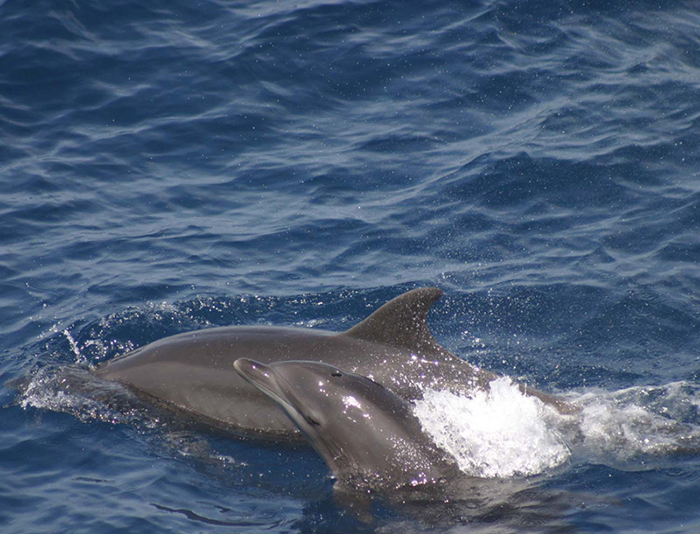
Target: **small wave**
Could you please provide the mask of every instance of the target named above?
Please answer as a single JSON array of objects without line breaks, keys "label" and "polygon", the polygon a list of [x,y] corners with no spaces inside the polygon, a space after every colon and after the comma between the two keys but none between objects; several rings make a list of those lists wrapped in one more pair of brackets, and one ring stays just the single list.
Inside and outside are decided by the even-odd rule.
[{"label": "small wave", "polygon": [[670,454],[697,454],[700,450],[700,388],[684,381],[656,387],[638,387],[612,392],[589,392],[569,396],[568,400],[581,409],[576,415],[563,415],[536,398],[525,395],[509,378],[500,378],[491,382],[489,391],[479,391],[469,398],[444,391],[427,390],[423,399],[416,403],[415,411],[426,433],[442,448],[455,457],[461,470],[472,476],[491,478],[537,475],[574,460],[586,463],[598,463],[626,470],[649,469],[653,463]]}]

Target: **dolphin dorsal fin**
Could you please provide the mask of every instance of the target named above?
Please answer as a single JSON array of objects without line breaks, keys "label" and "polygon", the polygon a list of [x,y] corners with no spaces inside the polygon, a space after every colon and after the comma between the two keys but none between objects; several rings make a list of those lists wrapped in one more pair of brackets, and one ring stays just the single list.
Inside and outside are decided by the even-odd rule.
[{"label": "dolphin dorsal fin", "polygon": [[443,291],[437,288],[419,288],[407,292],[386,303],[371,315],[341,335],[421,352],[428,351],[432,352],[443,350],[431,334],[427,322],[427,313],[434,302],[441,298]]}]

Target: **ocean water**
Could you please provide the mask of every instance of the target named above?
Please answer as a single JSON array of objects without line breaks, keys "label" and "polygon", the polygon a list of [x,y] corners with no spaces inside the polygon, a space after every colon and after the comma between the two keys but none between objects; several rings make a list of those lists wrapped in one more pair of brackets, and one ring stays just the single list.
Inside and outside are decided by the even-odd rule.
[{"label": "ocean water", "polygon": [[[0,1],[0,529],[4,533],[125,532],[551,532],[688,533],[700,531],[700,16],[694,1],[513,0],[448,2],[302,1]],[[446,291],[429,316],[436,338],[457,355],[504,376],[486,393],[468,399],[433,390],[415,408],[427,431],[475,480],[474,492],[463,503],[375,504],[368,522],[336,501],[327,468],[312,450],[261,444],[178,424],[176,418],[133,403],[126,391],[100,389],[90,380],[89,367],[166,335],[219,325],[262,324],[345,330],[398,293],[427,284]],[[510,378],[565,397],[582,408],[575,417],[558,416],[516,390]]]}]

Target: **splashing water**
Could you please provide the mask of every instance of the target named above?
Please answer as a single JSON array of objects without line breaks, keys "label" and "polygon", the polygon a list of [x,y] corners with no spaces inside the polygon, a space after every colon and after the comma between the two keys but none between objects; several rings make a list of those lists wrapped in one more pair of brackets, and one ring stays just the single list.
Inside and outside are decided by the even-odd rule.
[{"label": "splashing water", "polygon": [[615,465],[626,469],[645,468],[649,457],[674,453],[695,454],[700,450],[700,392],[698,386],[685,382],[677,382],[661,386],[634,387],[613,392],[587,392],[576,401],[583,407],[580,422],[581,440],[579,450],[591,461]]},{"label": "splashing water", "polygon": [[134,395],[121,385],[98,379],[87,369],[74,365],[50,366],[38,370],[25,380],[19,381],[15,384],[19,391],[17,404],[26,410],[30,408],[68,413],[84,422],[101,421],[116,424],[134,424],[146,427],[156,427],[159,420],[153,418],[147,409]]},{"label": "splashing water", "polygon": [[569,396],[568,401],[581,409],[577,415],[563,415],[536,398],[524,395],[509,378],[500,378],[491,382],[489,391],[479,391],[469,398],[444,391],[427,390],[423,399],[416,403],[415,411],[425,431],[437,445],[455,457],[460,469],[471,476],[492,478],[535,475],[557,467],[575,458],[588,463],[600,463],[624,469],[649,469],[652,458],[674,453],[697,454],[700,450],[700,387],[684,382],[655,387],[636,387],[614,392],[599,391]]},{"label": "splashing water", "polygon": [[526,396],[507,378],[500,378],[491,382],[489,391],[480,391],[468,398],[445,391],[427,390],[422,400],[416,403],[415,412],[427,434],[440,446],[455,457],[461,470],[472,476],[485,477],[507,477],[517,475],[532,475],[557,466],[568,460],[571,454],[563,439],[547,420],[553,416],[554,410],[538,399]]}]

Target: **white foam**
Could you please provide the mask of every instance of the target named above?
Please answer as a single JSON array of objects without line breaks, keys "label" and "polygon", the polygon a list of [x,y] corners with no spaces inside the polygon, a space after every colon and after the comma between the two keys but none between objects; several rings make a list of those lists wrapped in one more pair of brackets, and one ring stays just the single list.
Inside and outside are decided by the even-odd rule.
[{"label": "white foam", "polygon": [[697,387],[684,381],[661,386],[634,387],[612,392],[598,391],[585,393],[576,401],[582,408],[579,424],[581,437],[578,447],[588,460],[626,468],[643,468],[650,457],[691,450],[697,447],[700,436],[700,428],[695,420],[699,405]]},{"label": "white foam", "polygon": [[602,464],[626,470],[650,469],[670,453],[700,453],[700,387],[686,382],[657,386],[636,387],[610,392],[596,390],[567,396],[567,400],[580,410],[574,415],[562,415],[536,398],[524,395],[509,378],[500,378],[491,382],[489,391],[477,391],[470,398],[445,391],[426,390],[424,398],[416,403],[415,411],[425,431],[437,445],[455,457],[461,470],[472,476],[489,477],[529,476],[541,473],[571,461]]},{"label": "white foam", "polygon": [[[135,396],[125,388],[115,383],[98,379],[86,369],[73,365],[51,366],[35,371],[20,387],[20,394],[17,399],[18,405],[25,409],[30,408],[68,413],[85,422],[97,420],[113,423],[131,423],[146,426],[158,426],[158,421],[145,418],[145,412],[138,403]],[[129,406],[124,412],[119,408]]]},{"label": "white foam", "polygon": [[446,391],[426,390],[423,400],[416,402],[415,411],[426,433],[442,448],[455,457],[461,470],[470,475],[482,477],[509,477],[517,475],[533,475],[560,465],[570,459],[571,453],[552,418],[559,418],[552,409],[536,398],[524,395],[508,378],[500,378],[491,382],[489,391],[478,391],[471,397],[456,395]]}]

